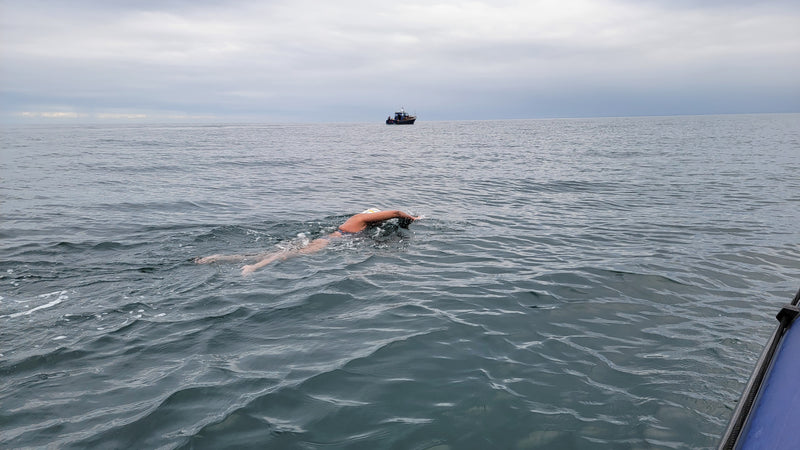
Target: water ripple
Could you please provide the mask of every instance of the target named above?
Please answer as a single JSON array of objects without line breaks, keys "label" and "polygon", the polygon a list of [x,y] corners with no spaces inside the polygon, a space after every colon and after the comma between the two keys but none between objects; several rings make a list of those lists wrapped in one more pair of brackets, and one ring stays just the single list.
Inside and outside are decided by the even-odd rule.
[{"label": "water ripple", "polygon": [[[2,174],[3,220],[0,224],[0,418],[2,447],[274,448],[703,448],[715,445],[771,329],[777,309],[797,290],[800,250],[797,227],[797,116],[748,116],[421,123],[405,130],[368,124],[18,128],[3,134],[2,161],[16,170]],[[278,262],[243,280],[238,264],[195,265],[194,257],[216,253],[259,253],[295,247],[331,231],[350,214],[371,206],[405,208],[428,217],[405,231],[390,223],[358,238],[337,240],[320,253]]]}]

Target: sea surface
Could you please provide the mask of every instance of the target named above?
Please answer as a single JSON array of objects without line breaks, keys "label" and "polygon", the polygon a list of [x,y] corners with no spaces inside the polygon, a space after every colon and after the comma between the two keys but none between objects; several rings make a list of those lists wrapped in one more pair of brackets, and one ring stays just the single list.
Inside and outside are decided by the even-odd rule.
[{"label": "sea surface", "polygon": [[[716,446],[776,320],[774,316],[800,287],[800,114],[448,122],[419,122],[413,126],[387,126],[382,123],[198,125],[4,125],[0,139],[0,448],[538,449],[708,448]],[[390,222],[354,237],[336,240],[320,252],[276,262],[246,278],[239,263],[195,264],[198,256],[267,252],[296,248],[331,231],[348,217],[369,207],[404,210],[425,217],[405,230]]]}]

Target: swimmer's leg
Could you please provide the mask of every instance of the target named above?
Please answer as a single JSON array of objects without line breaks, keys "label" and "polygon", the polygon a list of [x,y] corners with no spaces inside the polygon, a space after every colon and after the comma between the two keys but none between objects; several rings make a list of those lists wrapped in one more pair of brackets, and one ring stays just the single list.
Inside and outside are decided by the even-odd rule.
[{"label": "swimmer's leg", "polygon": [[297,251],[298,254],[308,254],[315,253],[321,250],[326,247],[330,243],[330,239],[323,238],[319,238],[314,240],[305,247]]},{"label": "swimmer's leg", "polygon": [[217,262],[239,262],[250,259],[255,259],[262,258],[268,254],[260,254],[238,255],[229,255],[215,254],[206,257],[202,257],[195,259],[195,263],[200,264],[205,264]]},{"label": "swimmer's leg", "polygon": [[205,264],[224,261],[240,261],[246,258],[245,255],[229,255],[216,254],[212,255],[195,259],[195,263],[200,264]]},{"label": "swimmer's leg", "polygon": [[326,247],[330,242],[330,240],[325,238],[320,238],[314,240],[305,247],[297,250],[281,251],[269,254],[261,255],[262,259],[256,263],[251,265],[246,265],[242,267],[242,275],[247,276],[259,269],[277,260],[284,260],[295,256],[309,254],[317,252]]},{"label": "swimmer's leg", "polygon": [[279,259],[284,259],[288,258],[291,254],[296,252],[279,251],[268,255],[264,255],[265,257],[256,263],[251,265],[246,265],[242,267],[242,275],[247,276],[251,274],[258,269],[267,265]]}]

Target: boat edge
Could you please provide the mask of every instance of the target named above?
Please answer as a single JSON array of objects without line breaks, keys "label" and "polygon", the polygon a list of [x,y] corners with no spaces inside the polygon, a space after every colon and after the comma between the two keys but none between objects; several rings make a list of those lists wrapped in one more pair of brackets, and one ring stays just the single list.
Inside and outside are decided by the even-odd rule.
[{"label": "boat edge", "polygon": [[730,450],[735,448],[754,405],[777,349],[783,337],[794,322],[800,311],[797,305],[800,300],[800,290],[799,288],[791,303],[784,306],[775,317],[780,321],[778,325],[768,341],[751,375],[719,445],[718,450]]}]

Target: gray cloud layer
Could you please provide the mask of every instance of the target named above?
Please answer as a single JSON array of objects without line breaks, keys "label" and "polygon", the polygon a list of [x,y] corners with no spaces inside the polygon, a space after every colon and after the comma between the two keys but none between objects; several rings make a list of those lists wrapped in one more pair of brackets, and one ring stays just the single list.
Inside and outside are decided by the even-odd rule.
[{"label": "gray cloud layer", "polygon": [[429,119],[444,119],[800,111],[800,8],[792,2],[704,1],[557,0],[471,2],[410,0],[402,2],[353,1],[319,2],[306,0],[217,2],[213,1],[68,2],[2,0],[0,14],[2,68],[0,74],[4,118],[68,117],[91,118],[306,120],[323,121],[378,120],[402,104]]}]

